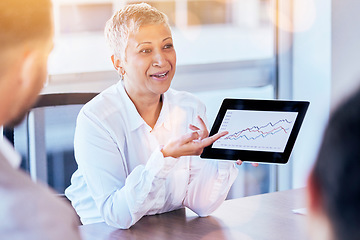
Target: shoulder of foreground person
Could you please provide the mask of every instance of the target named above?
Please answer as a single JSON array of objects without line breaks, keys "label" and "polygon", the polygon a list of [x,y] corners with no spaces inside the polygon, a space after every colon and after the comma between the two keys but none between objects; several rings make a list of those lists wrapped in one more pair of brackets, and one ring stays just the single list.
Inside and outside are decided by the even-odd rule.
[{"label": "shoulder of foreground person", "polygon": [[14,240],[18,239],[37,240],[57,240],[70,239],[74,240],[81,239],[78,228],[79,222],[75,212],[71,206],[66,201],[43,185],[34,183],[27,174],[19,170],[13,168],[8,164],[0,160],[0,196],[1,200],[0,209],[0,233],[1,239],[10,239]]}]

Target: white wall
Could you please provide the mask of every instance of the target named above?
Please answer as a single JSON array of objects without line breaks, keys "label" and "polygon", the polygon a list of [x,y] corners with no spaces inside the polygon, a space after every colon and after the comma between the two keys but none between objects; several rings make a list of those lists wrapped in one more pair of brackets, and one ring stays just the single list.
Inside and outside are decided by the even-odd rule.
[{"label": "white wall", "polygon": [[360,28],[358,23],[360,22],[360,16],[359,12],[360,8],[360,1],[356,0],[333,0],[332,3],[332,76],[332,90],[331,94],[332,102],[332,108],[336,107],[339,103],[358,87],[360,80]]},{"label": "white wall", "polygon": [[330,106],[331,78],[331,0],[294,0],[294,27],[295,31],[293,35],[293,98],[299,100],[305,100],[310,101],[310,106],[293,153],[293,188],[305,186],[307,177],[317,153],[318,147],[321,140],[323,129],[328,117]]},{"label": "white wall", "polygon": [[[303,30],[294,33],[293,56],[293,78],[294,84],[293,88],[294,94],[294,99],[299,99],[310,100],[311,104],[294,153],[293,188],[305,186],[307,176],[315,159],[322,136],[322,132],[326,124],[329,114],[360,85],[360,28],[358,24],[360,21],[360,1],[356,0],[294,0],[294,27]],[[308,29],[304,30],[303,26],[309,23],[309,18],[313,22]],[[300,6],[306,4],[306,10]]]}]

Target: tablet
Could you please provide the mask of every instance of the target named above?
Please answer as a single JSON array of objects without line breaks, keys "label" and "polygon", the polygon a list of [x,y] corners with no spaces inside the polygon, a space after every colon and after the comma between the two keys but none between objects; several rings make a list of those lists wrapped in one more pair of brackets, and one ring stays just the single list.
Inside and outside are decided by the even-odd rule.
[{"label": "tablet", "polygon": [[287,163],[291,153],[310,102],[300,101],[262,100],[236,99],[225,99],[222,104],[210,132],[210,136],[219,132],[228,131],[229,133],[204,149],[201,158],[205,158],[227,160],[238,160],[265,163],[272,163],[283,164]]}]

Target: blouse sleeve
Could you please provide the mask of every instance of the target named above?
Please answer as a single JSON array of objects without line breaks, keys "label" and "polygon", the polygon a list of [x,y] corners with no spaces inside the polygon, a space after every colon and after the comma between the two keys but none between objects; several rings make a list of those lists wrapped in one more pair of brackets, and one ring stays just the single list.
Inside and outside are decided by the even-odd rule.
[{"label": "blouse sleeve", "polygon": [[[190,161],[190,179],[187,194],[184,200],[184,205],[192,210],[200,216],[207,216],[219,207],[225,199],[230,189],[238,174],[238,170],[235,165],[235,163],[223,161],[211,160],[203,160],[197,156],[193,156]],[[202,103],[197,106],[194,116],[200,115],[206,124],[206,108]]]},{"label": "blouse sleeve", "polygon": [[200,216],[207,216],[215,210],[222,204],[238,174],[238,170],[234,163],[211,160],[202,160],[196,157],[193,157],[190,164],[190,179],[187,194],[184,200],[184,205],[192,210]]},{"label": "blouse sleeve", "polygon": [[153,207],[164,201],[165,193],[165,178],[176,163],[178,159],[170,158],[164,158],[159,148],[155,150],[150,157],[146,165],[139,165],[128,175],[126,174],[124,153],[119,148],[109,133],[95,116],[87,115],[82,111],[78,118],[75,136],[75,154],[79,170],[83,175],[90,192],[102,217],[108,225],[123,229],[127,229],[133,225]]}]

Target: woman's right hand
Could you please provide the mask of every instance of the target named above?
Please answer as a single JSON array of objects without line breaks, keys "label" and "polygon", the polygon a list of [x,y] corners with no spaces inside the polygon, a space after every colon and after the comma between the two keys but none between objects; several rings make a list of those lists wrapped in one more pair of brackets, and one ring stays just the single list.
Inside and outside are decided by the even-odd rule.
[{"label": "woman's right hand", "polygon": [[172,157],[177,158],[182,156],[193,155],[200,155],[205,147],[210,145],[217,140],[222,137],[228,134],[226,131],[215,134],[213,136],[202,138],[198,132],[194,131],[189,133],[182,136],[178,139],[171,141],[163,147],[161,151],[165,157]]}]

